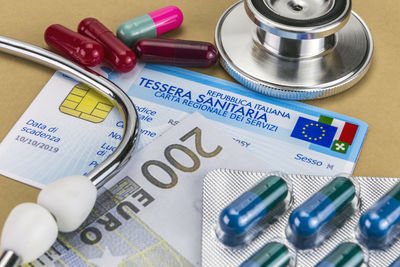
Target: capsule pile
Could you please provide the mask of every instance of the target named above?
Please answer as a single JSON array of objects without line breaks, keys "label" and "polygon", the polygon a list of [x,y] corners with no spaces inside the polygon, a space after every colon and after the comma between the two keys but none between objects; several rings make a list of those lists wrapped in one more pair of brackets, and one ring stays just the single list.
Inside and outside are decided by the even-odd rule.
[{"label": "capsule pile", "polygon": [[118,29],[116,36],[108,28],[95,18],[87,18],[82,20],[78,27],[78,32],[75,32],[59,24],[55,24],[48,27],[44,35],[46,43],[51,47],[59,51],[84,66],[93,67],[101,63],[104,57],[106,63],[110,65],[113,69],[119,72],[129,72],[136,66],[137,55],[142,62],[164,64],[187,67],[209,67],[216,63],[218,59],[218,51],[212,43],[198,41],[163,39],[155,38],[165,33],[180,27],[183,21],[183,16],[182,12],[178,7],[172,6],[168,6],[132,19],[121,24]]}]

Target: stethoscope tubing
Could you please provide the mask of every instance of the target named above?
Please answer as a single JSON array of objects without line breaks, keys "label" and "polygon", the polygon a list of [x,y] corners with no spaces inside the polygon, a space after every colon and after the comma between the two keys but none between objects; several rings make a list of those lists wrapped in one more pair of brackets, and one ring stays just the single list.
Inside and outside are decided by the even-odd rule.
[{"label": "stethoscope tubing", "polygon": [[93,71],[70,61],[63,57],[45,49],[23,42],[6,37],[0,35],[0,51],[6,53],[30,60],[58,71],[76,80],[87,84],[95,89],[109,100],[113,105],[119,109],[123,117],[124,123],[124,135],[119,145],[111,155],[95,168],[86,175],[97,188],[99,188],[112,178],[129,160],[132,153],[138,141],[139,123],[137,111],[129,96],[121,89],[117,85]]}]

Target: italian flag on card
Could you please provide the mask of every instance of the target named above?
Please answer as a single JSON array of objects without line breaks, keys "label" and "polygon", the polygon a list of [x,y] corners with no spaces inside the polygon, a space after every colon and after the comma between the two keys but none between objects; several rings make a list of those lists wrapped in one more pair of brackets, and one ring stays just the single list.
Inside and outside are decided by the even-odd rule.
[{"label": "italian flag on card", "polygon": [[350,146],[352,145],[354,139],[358,129],[358,125],[332,118],[327,116],[321,115],[318,121],[322,123],[337,127],[337,130],[333,139],[334,140],[332,145],[330,150],[345,154]]}]

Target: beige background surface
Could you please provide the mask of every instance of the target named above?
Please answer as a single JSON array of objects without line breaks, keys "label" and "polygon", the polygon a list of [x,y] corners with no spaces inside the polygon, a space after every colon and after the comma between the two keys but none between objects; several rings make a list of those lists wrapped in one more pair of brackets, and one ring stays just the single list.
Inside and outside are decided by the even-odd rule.
[{"label": "beige background surface", "polygon": [[[399,121],[400,109],[400,55],[400,15],[400,0],[353,0],[353,10],[359,14],[367,24],[372,32],[375,44],[375,50],[371,67],[364,79],[350,90],[338,95],[320,100],[306,101],[306,103],[361,119],[369,124],[369,131],[353,175],[361,176],[400,177],[400,125]],[[10,1],[0,0],[0,34],[40,46],[46,47],[42,34],[49,25],[59,23],[74,30],[82,19],[88,17],[96,17],[114,31],[122,22],[168,5],[177,5],[183,10],[184,22],[180,29],[164,36],[171,38],[201,40],[213,42],[215,25],[222,13],[237,0],[173,0],[169,1],[155,0],[108,1],[102,0],[93,1],[71,0],[66,1],[56,0],[42,0],[30,1],[26,0]],[[52,75],[53,71],[30,62],[0,53],[0,141],[4,138],[11,128]],[[36,200],[38,190],[7,178],[0,176],[0,227],[2,227],[8,213],[18,203]],[[193,69],[193,70],[224,79],[232,80],[219,65],[206,69]]]}]

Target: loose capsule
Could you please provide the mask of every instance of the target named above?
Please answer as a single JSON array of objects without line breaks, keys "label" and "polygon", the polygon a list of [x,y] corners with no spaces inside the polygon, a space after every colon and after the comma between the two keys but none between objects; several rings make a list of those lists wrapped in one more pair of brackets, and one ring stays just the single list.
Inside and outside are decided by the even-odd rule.
[{"label": "loose capsule", "polygon": [[333,230],[336,225],[329,224],[329,228],[325,227],[338,213],[345,209],[355,196],[355,186],[348,178],[342,177],[337,177],[319,191],[313,195],[301,205],[293,211],[289,218],[289,228],[288,239],[297,247],[303,249],[315,247],[322,242],[327,235]]},{"label": "loose capsule", "polygon": [[141,61],[150,63],[167,64],[176,66],[207,67],[216,63],[218,59],[218,51],[215,46],[207,42],[183,40],[161,39],[149,39],[145,38],[139,40],[135,45],[134,49]]},{"label": "loose capsule", "polygon": [[258,223],[263,219],[266,219],[270,216],[272,216],[278,205],[283,202],[288,195],[290,189],[283,178],[273,175],[267,177],[255,186],[235,200],[222,210],[219,217],[218,227],[216,233],[219,240],[224,244],[232,247],[244,245],[248,242],[264,229],[263,227],[259,227]]},{"label": "loose capsule", "polygon": [[183,15],[181,11],[178,7],[172,6],[168,6],[163,8],[130,20],[125,22],[120,25],[117,31],[117,37],[130,48],[134,45],[136,41],[142,38],[154,38],[166,32],[170,31],[179,27],[182,23],[183,19]]},{"label": "loose capsule", "polygon": [[393,261],[389,267],[400,267],[400,257],[398,258],[394,261]]},{"label": "loose capsule", "polygon": [[289,266],[291,258],[290,256],[289,249],[285,245],[278,242],[270,242],[264,246],[260,249],[248,259],[238,267],[280,267]]},{"label": "loose capsule", "polygon": [[72,58],[76,61],[83,65],[88,66],[95,66],[99,64],[102,60],[104,55],[104,51],[102,46],[97,42],[78,33],[72,31],[59,24],[55,24],[48,27],[45,32],[44,37],[47,44],[52,47],[64,53]]},{"label": "loose capsule", "polygon": [[360,266],[364,263],[365,259],[364,253],[361,247],[357,244],[350,242],[345,242],[336,247],[333,251],[328,254],[323,260],[318,263],[315,267],[340,267],[344,266],[349,267],[356,267]]},{"label": "loose capsule", "polygon": [[381,198],[359,218],[359,226],[360,239],[369,249],[381,249],[392,243],[399,233],[400,219],[400,182]]},{"label": "loose capsule", "polygon": [[115,70],[122,72],[127,72],[131,70],[135,67],[136,63],[136,56],[133,51],[120,41],[114,34],[95,18],[86,18],[80,22],[78,28],[78,32],[98,42],[103,46],[105,54],[105,58],[112,66]]}]

